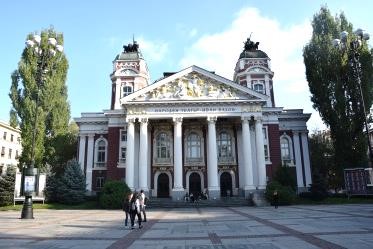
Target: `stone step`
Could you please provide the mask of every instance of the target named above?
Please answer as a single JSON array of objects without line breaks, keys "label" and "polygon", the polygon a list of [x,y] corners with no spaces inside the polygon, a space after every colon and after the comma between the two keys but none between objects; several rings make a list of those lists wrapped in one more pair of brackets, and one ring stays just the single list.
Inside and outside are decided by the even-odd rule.
[{"label": "stone step", "polygon": [[155,208],[184,208],[191,207],[189,208],[202,207],[218,207],[241,206],[253,206],[253,204],[251,200],[246,199],[243,197],[224,197],[218,200],[201,200],[194,202],[174,201],[170,198],[150,198],[148,204],[147,202],[147,207],[148,209]]}]

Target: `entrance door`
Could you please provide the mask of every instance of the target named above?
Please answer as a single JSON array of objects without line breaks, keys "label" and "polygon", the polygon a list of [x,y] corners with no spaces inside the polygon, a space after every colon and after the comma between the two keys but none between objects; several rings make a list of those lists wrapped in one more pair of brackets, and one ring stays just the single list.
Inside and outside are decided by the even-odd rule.
[{"label": "entrance door", "polygon": [[223,172],[220,177],[220,186],[221,196],[224,197],[228,196],[232,196],[232,178],[229,172]]},{"label": "entrance door", "polygon": [[161,197],[159,198],[165,197],[169,197],[169,178],[167,174],[166,173],[162,173],[158,176],[157,189],[157,197]]},{"label": "entrance door", "polygon": [[192,195],[197,198],[202,192],[201,189],[201,178],[199,174],[195,172],[193,172],[189,177],[189,192],[194,194]]}]

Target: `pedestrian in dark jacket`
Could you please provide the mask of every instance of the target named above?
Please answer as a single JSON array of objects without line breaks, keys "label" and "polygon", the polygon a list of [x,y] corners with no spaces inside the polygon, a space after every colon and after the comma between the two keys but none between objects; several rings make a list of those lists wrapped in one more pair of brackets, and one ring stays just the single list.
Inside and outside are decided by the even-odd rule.
[{"label": "pedestrian in dark jacket", "polygon": [[125,227],[129,226],[128,225],[128,219],[130,216],[130,202],[132,198],[133,194],[132,192],[130,193],[124,198],[123,205],[123,210],[125,213]]},{"label": "pedestrian in dark jacket", "polygon": [[277,190],[278,189],[274,190],[273,195],[273,202],[276,209],[278,208],[278,200],[279,198]]}]

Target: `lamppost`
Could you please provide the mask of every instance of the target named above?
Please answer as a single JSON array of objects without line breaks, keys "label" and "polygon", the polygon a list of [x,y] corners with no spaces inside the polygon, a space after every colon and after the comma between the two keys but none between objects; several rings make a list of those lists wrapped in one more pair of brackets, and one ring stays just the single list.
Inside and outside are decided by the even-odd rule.
[{"label": "lamppost", "polygon": [[348,32],[346,31],[341,32],[340,39],[334,39],[333,44],[335,47],[347,52],[348,53],[349,65],[351,67],[353,74],[353,78],[357,80],[357,84],[359,88],[361,103],[363,109],[364,115],[365,130],[367,138],[368,147],[371,166],[373,166],[373,153],[372,148],[369,137],[369,131],[367,114],[361,84],[361,75],[362,73],[360,59],[360,54],[358,50],[362,45],[362,42],[369,40],[370,37],[368,33],[361,29],[357,29],[354,33],[352,39],[348,42]]},{"label": "lamppost", "polygon": [[58,53],[63,51],[63,46],[57,44],[57,40],[53,37],[48,37],[47,40],[43,39],[40,35],[33,35],[32,39],[26,41],[26,49],[31,49],[33,54],[37,57],[36,83],[37,89],[36,93],[35,110],[35,114],[34,118],[32,139],[31,150],[31,161],[30,165],[26,168],[24,168],[23,176],[24,190],[25,199],[21,215],[21,219],[33,219],[33,208],[32,195],[35,190],[35,177],[37,174],[37,169],[33,166],[35,166],[35,144],[37,128],[38,113],[39,101],[40,89],[44,84],[44,77],[48,70],[48,61]]}]

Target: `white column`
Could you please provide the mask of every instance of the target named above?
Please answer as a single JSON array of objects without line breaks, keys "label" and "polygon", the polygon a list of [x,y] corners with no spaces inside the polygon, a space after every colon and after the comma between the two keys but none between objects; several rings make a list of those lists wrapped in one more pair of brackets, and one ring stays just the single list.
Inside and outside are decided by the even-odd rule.
[{"label": "white column", "polygon": [[266,168],[264,150],[264,149],[263,126],[261,117],[257,117],[256,119],[255,126],[256,148],[256,153],[258,171],[259,183],[258,189],[265,189],[266,187]]},{"label": "white column", "polygon": [[[253,182],[253,174],[252,157],[251,146],[250,129],[248,119],[248,117],[242,117],[242,133],[243,147],[244,169],[244,190],[250,190],[254,189]],[[245,197],[247,194],[249,193],[245,193]]]},{"label": "white column", "polygon": [[94,134],[89,134],[88,136],[88,140],[87,157],[86,176],[86,188],[88,191],[92,191],[92,172],[94,160]]},{"label": "white column", "polygon": [[79,146],[79,162],[82,172],[84,172],[84,165],[85,153],[86,137],[85,135],[80,135]]},{"label": "white column", "polygon": [[218,180],[218,174],[217,155],[216,134],[216,128],[215,124],[217,119],[217,117],[208,117],[208,160],[207,164],[208,176],[208,185],[209,197],[212,198],[220,198],[220,190]]},{"label": "white column", "polygon": [[176,191],[183,190],[183,186],[182,175],[183,172],[182,167],[182,118],[180,117],[176,117],[178,118],[173,118],[174,126],[174,186],[173,191]]},{"label": "white column", "polygon": [[311,172],[309,156],[308,140],[308,136],[307,132],[302,132],[301,135],[302,144],[303,152],[304,168],[306,181],[306,187],[310,187],[310,184],[312,184]]},{"label": "white column", "polygon": [[139,157],[139,187],[146,192],[150,191],[149,190],[148,185],[148,173],[147,169],[148,163],[148,119],[146,118],[141,118],[140,121],[140,136]]},{"label": "white column", "polygon": [[121,105],[120,107],[120,101],[121,95],[120,97],[121,91],[121,80],[119,79],[117,79],[115,83],[115,94],[114,109],[120,109]]},{"label": "white column", "polygon": [[300,147],[299,138],[299,131],[293,131],[293,139],[294,145],[295,159],[296,171],[297,183],[297,187],[299,188],[303,188],[305,187],[303,179],[303,171],[302,164]]},{"label": "white column", "polygon": [[134,125],[135,119],[131,118],[132,119],[127,119],[127,140],[126,161],[126,182],[128,186],[131,190],[134,190],[134,156],[135,136],[135,129]]}]

